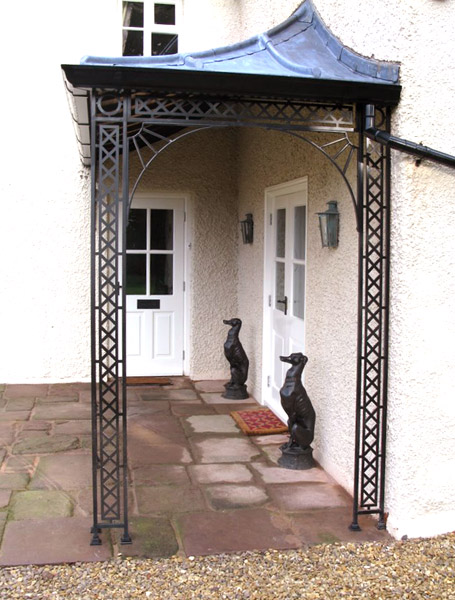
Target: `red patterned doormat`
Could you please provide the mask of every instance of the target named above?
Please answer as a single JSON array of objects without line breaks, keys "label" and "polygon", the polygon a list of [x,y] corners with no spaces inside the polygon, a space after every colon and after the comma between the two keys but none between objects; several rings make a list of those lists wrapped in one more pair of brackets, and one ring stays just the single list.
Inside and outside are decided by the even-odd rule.
[{"label": "red patterned doormat", "polygon": [[288,431],[287,426],[283,424],[281,420],[270,410],[266,408],[267,409],[260,409],[236,411],[230,413],[243,432],[247,435],[259,435],[284,433]]}]

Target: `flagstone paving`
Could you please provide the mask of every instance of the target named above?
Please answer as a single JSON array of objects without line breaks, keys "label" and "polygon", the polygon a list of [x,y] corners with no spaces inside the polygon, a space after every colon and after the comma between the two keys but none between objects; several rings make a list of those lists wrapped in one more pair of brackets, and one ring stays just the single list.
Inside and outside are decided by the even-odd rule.
[{"label": "flagstone paving", "polygon": [[121,530],[102,530],[102,546],[91,546],[92,481],[90,385],[85,383],[45,385],[0,385],[0,565],[37,564],[105,560],[114,556],[168,557],[175,554],[198,555],[239,551],[296,548],[306,544],[388,539],[387,532],[377,530],[373,519],[362,517],[362,532],[354,533],[349,530],[352,498],[319,467],[305,471],[290,471],[279,466],[280,446],[288,437],[282,434],[248,437],[241,432],[229,414],[233,410],[258,408],[253,399],[229,402],[223,397],[224,381],[193,381],[183,378],[170,378],[169,385],[128,387],[128,503],[133,544],[120,545]]}]

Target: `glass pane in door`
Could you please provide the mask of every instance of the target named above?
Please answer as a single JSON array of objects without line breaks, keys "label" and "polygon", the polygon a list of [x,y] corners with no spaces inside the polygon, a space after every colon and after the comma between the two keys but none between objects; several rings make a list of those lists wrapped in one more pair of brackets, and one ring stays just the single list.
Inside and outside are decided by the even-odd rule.
[{"label": "glass pane in door", "polygon": [[293,297],[293,315],[302,319],[304,318],[304,310],[305,288],[305,265],[298,264],[294,264]]},{"label": "glass pane in door", "polygon": [[275,308],[281,312],[285,312],[285,264],[282,262],[276,262],[275,296]]},{"label": "glass pane in door", "polygon": [[306,206],[296,206],[294,214],[294,258],[300,260],[305,260],[306,231]]},{"label": "glass pane in door", "polygon": [[286,209],[278,209],[276,215],[276,257],[283,258],[285,257],[285,250],[286,228]]},{"label": "glass pane in door", "polygon": [[173,254],[152,254],[150,257],[150,295],[173,295]]},{"label": "glass pane in door", "polygon": [[129,215],[127,230],[127,250],[146,250],[146,209],[131,209]]},{"label": "glass pane in door", "polygon": [[154,209],[150,211],[151,215],[150,232],[150,248],[153,250],[173,250],[173,210]]},{"label": "glass pane in door", "polygon": [[126,295],[142,295],[146,294],[146,254],[128,254],[126,258]]}]

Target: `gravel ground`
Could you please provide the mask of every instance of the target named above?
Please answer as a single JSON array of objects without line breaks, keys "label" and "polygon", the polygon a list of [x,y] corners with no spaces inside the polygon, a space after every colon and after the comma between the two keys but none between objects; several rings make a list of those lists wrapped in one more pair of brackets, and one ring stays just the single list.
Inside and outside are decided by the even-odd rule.
[{"label": "gravel ground", "polygon": [[107,599],[111,600],[136,598],[155,600],[225,599],[232,600],[287,600],[298,599],[319,600],[349,598],[378,600],[391,599],[420,599],[455,600],[455,533],[430,539],[384,543],[319,545],[296,551],[247,552],[241,554],[150,560],[120,558],[109,562],[39,567],[16,567],[0,569],[0,599],[64,600]]}]

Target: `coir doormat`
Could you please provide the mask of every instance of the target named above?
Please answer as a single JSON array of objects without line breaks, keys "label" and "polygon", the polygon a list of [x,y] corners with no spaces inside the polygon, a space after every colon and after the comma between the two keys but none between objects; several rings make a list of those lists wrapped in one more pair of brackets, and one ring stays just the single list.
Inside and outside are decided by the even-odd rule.
[{"label": "coir doormat", "polygon": [[126,382],[127,386],[155,385],[157,386],[170,385],[172,381],[167,377],[158,377],[127,377]]},{"label": "coir doormat", "polygon": [[270,409],[255,409],[253,410],[249,410],[233,411],[230,413],[243,432],[247,435],[259,435],[285,433],[289,430],[282,422]]}]

